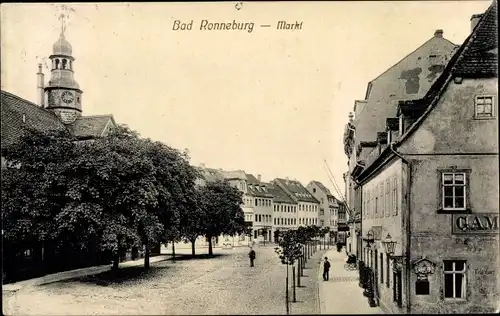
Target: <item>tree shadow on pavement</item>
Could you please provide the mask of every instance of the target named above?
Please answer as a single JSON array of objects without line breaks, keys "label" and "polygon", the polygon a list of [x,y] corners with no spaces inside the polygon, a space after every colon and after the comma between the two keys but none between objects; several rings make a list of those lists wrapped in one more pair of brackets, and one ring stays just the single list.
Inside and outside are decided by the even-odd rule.
[{"label": "tree shadow on pavement", "polygon": [[97,285],[102,286],[107,286],[128,283],[137,283],[145,280],[154,278],[162,270],[169,269],[169,267],[163,266],[160,267],[152,266],[146,271],[143,266],[135,266],[133,267],[124,267],[117,270],[112,269],[107,271],[96,274],[83,276],[52,283],[53,284],[60,284],[77,282]]},{"label": "tree shadow on pavement", "polygon": [[180,254],[175,256],[175,258],[172,258],[172,257],[167,260],[172,261],[180,261],[197,260],[201,260],[218,258],[230,256],[227,254],[215,254],[211,255],[207,254],[198,254],[194,256],[193,256],[189,254]]}]

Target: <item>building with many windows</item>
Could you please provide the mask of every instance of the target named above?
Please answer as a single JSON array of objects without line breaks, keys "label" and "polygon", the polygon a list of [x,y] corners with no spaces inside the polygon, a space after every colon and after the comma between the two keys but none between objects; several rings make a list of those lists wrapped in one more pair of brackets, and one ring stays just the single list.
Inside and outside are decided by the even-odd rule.
[{"label": "building with many windows", "polygon": [[471,16],[471,34],[460,47],[423,98],[399,102],[396,115],[387,118],[385,131],[379,131],[377,144],[358,169],[353,172],[352,177],[362,191],[362,231],[363,243],[362,260],[372,271],[375,300],[387,313],[475,313],[498,312],[500,299],[498,201],[499,188],[498,129],[498,72],[497,5],[495,0],[485,13]]},{"label": "building with many windows", "polygon": [[323,227],[329,227],[331,232],[327,237],[329,239],[337,235],[338,229],[338,221],[339,201],[335,197],[325,185],[318,181],[311,181],[306,187],[309,192],[320,202],[319,209],[319,215],[318,213],[319,222],[318,226]]},{"label": "building with many windows", "polygon": [[277,178],[271,182],[278,186],[292,199],[297,203],[297,226],[319,225],[319,207],[320,203],[299,181],[279,178]]},{"label": "building with many windows", "polygon": [[380,140],[377,133],[385,131],[387,118],[391,119],[396,117],[397,105],[400,100],[410,100],[422,98],[440,75],[458,46],[443,37],[443,30],[437,29],[431,38],[384,72],[368,83],[364,99],[354,101],[353,113],[349,113],[349,121],[346,125],[344,133],[344,150],[348,160],[348,170],[344,176],[345,185],[346,209],[350,211],[349,226],[350,233],[347,243],[359,259],[360,253],[360,246],[362,193],[359,184],[353,179],[353,174],[365,167],[367,157],[377,147]]},{"label": "building with many windows", "polygon": [[251,174],[246,174],[248,181],[248,189],[249,193],[253,198],[254,219],[253,222],[253,240],[260,243],[263,242],[268,242],[272,241],[273,208],[273,195],[270,193],[266,184],[261,181],[261,176],[256,177]]},{"label": "building with many windows", "polygon": [[292,230],[297,228],[297,214],[298,204],[282,189],[278,186],[271,183],[266,184],[273,197],[273,241],[276,242],[275,237],[275,232],[283,232],[288,230]]}]

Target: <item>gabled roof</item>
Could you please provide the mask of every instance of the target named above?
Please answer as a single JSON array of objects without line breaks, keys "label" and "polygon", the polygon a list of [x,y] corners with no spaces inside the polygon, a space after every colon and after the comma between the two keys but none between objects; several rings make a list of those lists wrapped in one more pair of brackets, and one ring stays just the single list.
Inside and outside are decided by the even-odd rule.
[{"label": "gabled roof", "polygon": [[224,177],[229,180],[236,179],[243,180],[247,180],[247,178],[245,172],[242,170],[236,170],[232,171],[224,171]]},{"label": "gabled roof", "polygon": [[111,113],[106,115],[86,116],[79,117],[74,123],[67,125],[72,134],[78,137],[101,137],[106,130],[108,125],[117,126]]},{"label": "gabled roof", "polygon": [[[434,83],[424,97],[417,102],[422,102],[427,105],[426,109],[415,122],[394,144],[394,146],[400,146],[412,133],[416,131],[430,112],[434,109],[449,83],[455,77],[464,76],[463,69],[469,69],[473,69],[479,60],[475,60],[470,56],[474,56],[478,53],[490,51],[497,46],[496,33],[496,28],[497,4],[495,0],[482,17],[473,31],[456,52],[448,63],[443,72]],[[376,160],[365,168],[358,176],[358,181],[364,181],[379,168],[392,159],[394,156],[390,145],[380,154]],[[469,77],[478,78],[484,78],[486,77],[497,78],[497,72],[488,74],[480,69],[491,69],[491,59],[486,59],[478,63],[484,66],[479,67],[479,71],[475,74],[472,70],[469,73]],[[495,59],[494,64],[496,69],[498,64],[497,53],[495,53]],[[495,33],[494,40],[490,37]]]},{"label": "gabled roof", "polygon": [[461,58],[457,63],[456,67],[453,72],[455,76],[459,76],[468,78],[491,77],[497,77],[498,57],[497,50],[498,46],[497,33],[497,5],[495,0],[482,17],[473,32],[473,35],[467,48],[465,49]]},{"label": "gabled roof", "polygon": [[290,197],[286,192],[277,185],[270,183],[265,183],[268,188],[268,190],[273,197],[273,201],[276,203],[281,203],[296,204],[296,202],[292,199]]},{"label": "gabled roof", "polygon": [[283,186],[286,190],[288,194],[292,194],[293,195],[293,199],[301,202],[320,203],[299,181],[294,180],[290,180],[279,178],[277,178],[273,181],[277,182]]},{"label": "gabled roof", "polygon": [[258,197],[271,198],[273,197],[271,193],[270,193],[266,184],[260,181],[254,176],[251,174],[246,174],[248,185],[247,184],[248,193],[254,196]]},{"label": "gabled roof", "polygon": [[36,104],[5,91],[1,91],[1,146],[2,148],[18,141],[27,129],[33,129],[41,131],[58,130],[66,130],[66,127],[54,113],[37,105]]},{"label": "gabled roof", "polygon": [[[373,83],[378,79],[388,72],[402,63],[409,57],[423,47],[432,41],[436,38],[436,33],[441,32],[442,35],[442,30],[436,30],[436,32],[434,36],[415,49],[409,53],[404,57],[390,67],[375,78],[368,83],[365,95],[365,100],[369,99],[370,92],[373,86]],[[457,45],[446,39],[442,37],[439,38],[443,40],[456,47],[460,46],[458,45]]]},{"label": "gabled roof", "polygon": [[310,182],[313,183],[322,191],[328,196],[330,197],[334,197],[328,188],[321,183],[321,182],[313,180],[313,181]]},{"label": "gabled roof", "polygon": [[93,138],[103,136],[103,134],[110,126],[114,127],[116,124],[112,115],[81,116],[74,122],[67,125],[63,124],[57,116],[50,110],[41,107],[36,104],[5,91],[1,91],[1,144],[2,148],[19,140],[25,131],[29,129],[33,129],[41,131],[58,130],[67,130],[73,135],[79,138]]},{"label": "gabled roof", "polygon": [[[470,78],[482,78],[486,77],[497,78],[498,58],[498,54],[489,51],[497,47],[496,29],[497,25],[497,4],[495,0],[482,17],[473,31],[457,51],[448,64],[441,75],[433,84],[424,98],[420,101],[426,104],[427,108],[411,127],[403,134],[395,144],[397,147],[414,132],[436,105],[451,80],[455,77],[459,77],[466,76]],[[475,58],[481,54],[490,56],[488,58],[480,59]],[[493,59],[490,55],[495,54]]]}]

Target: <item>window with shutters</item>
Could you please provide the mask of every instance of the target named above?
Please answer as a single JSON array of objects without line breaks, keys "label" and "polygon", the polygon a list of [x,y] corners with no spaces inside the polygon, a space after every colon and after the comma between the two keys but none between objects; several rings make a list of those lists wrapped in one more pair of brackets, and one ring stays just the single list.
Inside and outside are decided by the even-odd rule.
[{"label": "window with shutters", "polygon": [[398,213],[398,209],[397,190],[397,179],[395,176],[392,180],[392,188],[391,186],[392,192],[392,208],[393,214],[395,217]]}]

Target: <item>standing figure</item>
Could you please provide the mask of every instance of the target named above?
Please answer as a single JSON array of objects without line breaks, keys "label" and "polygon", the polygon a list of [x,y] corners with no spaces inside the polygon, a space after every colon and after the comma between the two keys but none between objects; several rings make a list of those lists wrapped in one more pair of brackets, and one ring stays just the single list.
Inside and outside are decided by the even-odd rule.
[{"label": "standing figure", "polygon": [[327,257],[325,257],[323,267],[323,277],[324,281],[328,281],[329,280],[329,276],[330,262],[329,262]]},{"label": "standing figure", "polygon": [[250,261],[250,267],[254,267],[254,259],[255,261],[256,254],[252,247],[250,247],[250,251],[248,255],[249,255]]}]

